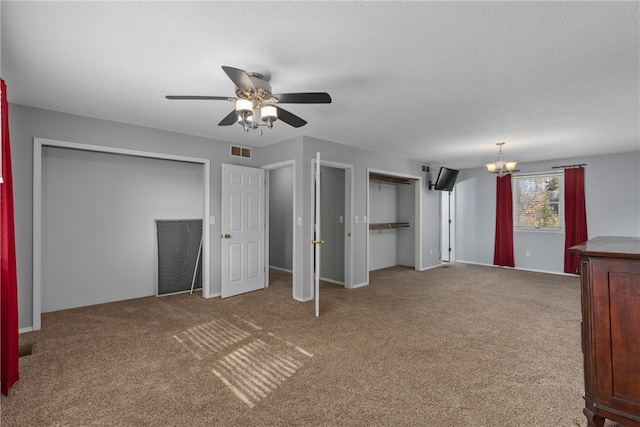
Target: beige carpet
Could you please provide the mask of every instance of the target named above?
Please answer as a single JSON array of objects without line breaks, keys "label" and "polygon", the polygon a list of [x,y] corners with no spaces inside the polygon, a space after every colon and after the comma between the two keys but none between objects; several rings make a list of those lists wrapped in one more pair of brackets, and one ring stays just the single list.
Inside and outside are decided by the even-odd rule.
[{"label": "beige carpet", "polygon": [[43,314],[42,330],[21,335],[21,343],[37,342],[35,354],[20,359],[20,380],[1,401],[1,426],[96,425],[215,426],[266,426],[270,425],[329,426],[585,426],[580,332],[579,278],[453,263],[447,267],[420,272],[399,266],[370,273],[371,285],[350,291],[324,282],[321,288],[321,318],[315,318],[313,302],[301,303],[293,300],[290,274],[271,271],[271,288],[228,299],[204,299],[195,294],[145,298]]}]

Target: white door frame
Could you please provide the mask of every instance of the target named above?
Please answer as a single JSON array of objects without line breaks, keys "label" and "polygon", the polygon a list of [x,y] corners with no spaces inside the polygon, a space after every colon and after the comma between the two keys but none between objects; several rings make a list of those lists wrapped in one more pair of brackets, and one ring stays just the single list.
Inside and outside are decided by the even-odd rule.
[{"label": "white door frame", "polygon": [[[415,207],[414,220],[415,224],[414,231],[414,269],[417,271],[422,271],[422,182],[422,177],[415,175],[406,174],[378,169],[371,168],[367,168],[367,190],[366,194],[367,206],[367,214],[363,222],[368,225],[370,216],[369,207],[370,202],[369,185],[369,177],[371,173],[375,173],[402,178],[406,178],[415,180],[414,203]],[[366,245],[367,253],[366,259],[367,285],[369,282],[369,230],[366,224]]]},{"label": "white door frame", "polygon": [[314,289],[315,311],[315,316],[319,318],[319,302],[320,304],[319,286],[321,271],[321,245],[325,243],[322,239],[321,230],[321,177],[320,173],[321,161],[320,152],[317,152],[317,155],[314,167],[314,185],[315,189],[314,194],[314,205],[315,209],[314,218],[314,235],[313,239],[314,253]]},{"label": "white door frame", "polygon": [[[267,172],[278,169],[288,167],[292,167],[292,175],[293,179],[292,186],[292,242],[292,295],[295,299],[294,289],[297,282],[297,271],[296,264],[297,260],[298,244],[296,236],[296,232],[297,228],[296,223],[297,213],[296,208],[297,204],[296,199],[296,160],[290,160],[262,166]],[[269,220],[269,200],[270,196],[269,187],[269,172],[266,177],[265,191],[266,189],[265,206],[265,266],[269,269],[269,245],[270,239]],[[269,275],[266,273],[266,286],[269,286]]]},{"label": "white door frame", "polygon": [[134,157],[140,157],[153,159],[177,161],[202,165],[204,173],[203,182],[203,243],[202,259],[203,265],[203,297],[208,298],[212,297],[210,283],[210,229],[209,225],[210,211],[210,160],[206,159],[143,151],[55,140],[35,137],[34,141],[33,160],[33,325],[32,330],[39,330],[41,326],[41,297],[42,275],[41,269],[42,257],[42,153],[43,147],[70,149],[93,152],[124,155]]},{"label": "white door frame", "polygon": [[[443,191],[441,195],[441,216],[444,209],[443,207],[446,202],[448,205],[448,218],[441,218],[441,233],[447,232],[448,245],[446,248],[441,244],[441,253],[440,257],[442,261],[445,257],[444,251],[447,250],[448,254],[447,253],[448,262],[455,262],[455,190],[455,186],[451,192],[447,192]],[[441,236],[441,242],[446,240]],[[443,225],[446,225],[446,230],[444,229]]]},{"label": "white door frame", "polygon": [[[344,288],[353,288],[353,221],[354,189],[354,181],[353,177],[354,165],[320,159],[320,166],[325,166],[345,170],[345,177],[346,185],[348,185],[349,199],[345,204],[345,233],[351,233],[351,237],[345,239],[345,261],[344,284]],[[314,179],[316,159],[312,157],[311,162],[311,194],[314,194],[315,183]],[[310,212],[314,212],[315,201],[312,196],[311,204],[311,208]],[[313,266],[313,251],[310,252],[310,265]],[[311,221],[311,235],[314,236],[313,223],[313,215]],[[313,270],[311,273],[311,279],[313,282]]]}]

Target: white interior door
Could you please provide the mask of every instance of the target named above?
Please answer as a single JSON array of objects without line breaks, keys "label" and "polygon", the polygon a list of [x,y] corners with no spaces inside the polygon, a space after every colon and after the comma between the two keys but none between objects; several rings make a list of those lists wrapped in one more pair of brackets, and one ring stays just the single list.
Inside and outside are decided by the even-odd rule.
[{"label": "white interior door", "polygon": [[440,193],[441,197],[441,251],[440,249],[441,257],[441,261],[449,261],[449,193],[444,191]]},{"label": "white interior door", "polygon": [[320,228],[321,218],[321,211],[320,207],[321,200],[320,196],[321,192],[320,165],[320,153],[317,152],[316,157],[314,178],[315,186],[315,204],[314,227],[314,239],[311,241],[314,246],[314,285],[315,311],[316,317],[319,317],[319,304],[320,300],[319,291],[319,286],[321,270],[320,265],[320,245],[324,243],[321,239],[321,232]]},{"label": "white interior door", "polygon": [[451,262],[451,228],[452,224],[451,209],[451,192],[443,191],[441,193],[441,261],[446,262]]},{"label": "white interior door", "polygon": [[265,181],[264,169],[260,169],[233,165],[222,164],[222,220],[221,225],[222,237],[222,267],[221,294],[223,298],[264,288],[266,284],[266,277],[264,261],[265,241],[265,221],[264,217]]}]

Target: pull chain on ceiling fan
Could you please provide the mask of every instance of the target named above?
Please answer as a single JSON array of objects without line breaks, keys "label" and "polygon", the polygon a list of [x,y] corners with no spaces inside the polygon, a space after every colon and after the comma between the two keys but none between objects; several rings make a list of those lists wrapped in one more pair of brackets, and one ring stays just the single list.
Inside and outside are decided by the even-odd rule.
[{"label": "pull chain on ceiling fan", "polygon": [[235,108],[217,124],[221,126],[227,126],[238,123],[243,127],[244,131],[255,130],[263,126],[271,128],[276,120],[280,120],[293,127],[298,128],[307,124],[305,120],[276,105],[285,103],[298,104],[308,104],[331,103],[331,96],[325,92],[311,92],[272,94],[271,86],[260,73],[248,73],[243,70],[227,66],[221,67],[236,86],[236,97],[212,96],[166,95],[166,99],[177,100],[223,100],[235,103]]}]

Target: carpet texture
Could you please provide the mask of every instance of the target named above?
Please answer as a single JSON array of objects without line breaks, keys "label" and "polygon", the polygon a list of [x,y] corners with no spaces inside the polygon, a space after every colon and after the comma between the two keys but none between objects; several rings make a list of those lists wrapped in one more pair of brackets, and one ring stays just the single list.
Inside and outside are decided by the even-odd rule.
[{"label": "carpet texture", "polygon": [[272,270],[270,288],[227,299],[204,299],[198,294],[143,298],[43,314],[41,330],[20,335],[21,344],[38,343],[34,354],[20,359],[20,380],[1,401],[1,426],[130,426],[139,425],[170,426],[440,426],[444,427],[519,426],[587,426],[582,411],[583,380],[580,335],[580,293],[579,278],[456,263],[421,273],[402,266],[370,272],[370,286],[349,290],[330,283],[321,283],[321,317],[314,317],[314,302],[303,303],[292,300],[291,275]]}]

